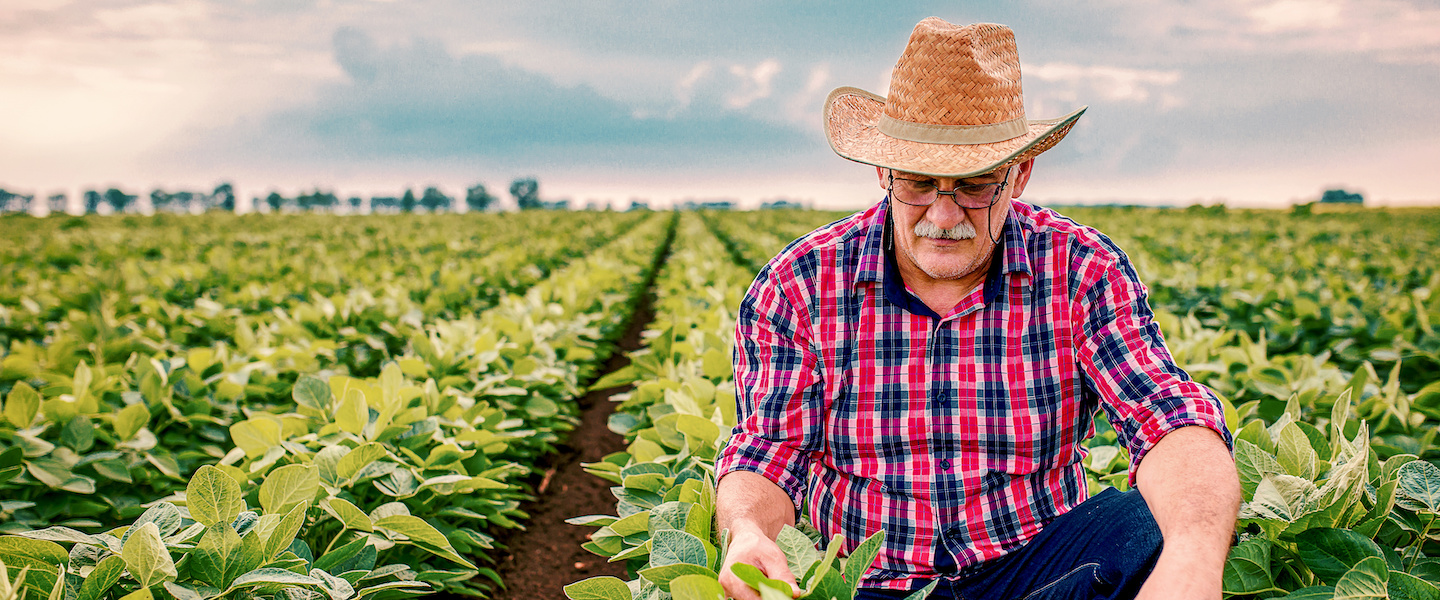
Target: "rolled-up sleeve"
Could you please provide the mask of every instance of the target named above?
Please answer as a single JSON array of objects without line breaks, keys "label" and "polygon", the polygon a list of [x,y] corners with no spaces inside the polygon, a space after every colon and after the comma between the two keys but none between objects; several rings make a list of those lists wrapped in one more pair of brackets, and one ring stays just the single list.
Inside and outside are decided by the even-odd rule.
[{"label": "rolled-up sleeve", "polygon": [[1225,425],[1223,406],[1211,390],[1192,380],[1186,372],[1177,366],[1167,349],[1148,303],[1146,290],[1128,260],[1121,254],[1118,259],[1093,262],[1083,267],[1082,285],[1076,304],[1080,326],[1075,333],[1081,367],[1122,443],[1131,454],[1129,481],[1134,486],[1138,468],[1146,453],[1168,433],[1185,426],[1202,426],[1216,431],[1233,451],[1233,440]]},{"label": "rolled-up sleeve", "polygon": [[817,357],[809,331],[809,321],[776,280],[773,268],[767,265],[759,274],[738,309],[734,360],[737,406],[737,423],[730,441],[716,463],[717,480],[732,471],[753,471],[774,482],[789,495],[799,511],[804,499],[811,453],[819,449],[821,438],[821,381]]}]

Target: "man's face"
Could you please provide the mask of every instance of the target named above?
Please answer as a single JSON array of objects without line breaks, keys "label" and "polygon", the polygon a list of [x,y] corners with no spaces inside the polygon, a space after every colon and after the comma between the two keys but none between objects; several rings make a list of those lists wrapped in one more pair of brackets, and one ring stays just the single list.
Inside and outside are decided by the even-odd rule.
[{"label": "man's face", "polygon": [[[968,277],[981,277],[1000,234],[1013,198],[1018,198],[1028,180],[1033,160],[1011,168],[1008,183],[991,208],[968,209],[960,207],[949,195],[941,195],[929,206],[914,206],[892,200],[890,207],[893,220],[896,257],[907,277],[913,274],[933,282],[960,280]],[[918,182],[920,187],[930,184],[942,191],[952,190],[958,185],[994,184],[1004,180],[1006,171],[1002,170],[977,177],[960,180],[953,178],[939,178],[896,171],[894,185],[897,195],[902,185],[915,185],[899,180],[906,179]],[[889,169],[877,168],[881,187],[889,190],[891,186]]]}]

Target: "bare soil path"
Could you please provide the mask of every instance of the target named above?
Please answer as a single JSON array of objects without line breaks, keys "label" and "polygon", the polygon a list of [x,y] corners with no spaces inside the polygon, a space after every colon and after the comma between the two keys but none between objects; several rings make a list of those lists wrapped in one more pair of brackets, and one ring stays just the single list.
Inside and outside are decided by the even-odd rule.
[{"label": "bare soil path", "polygon": [[[502,554],[495,568],[505,583],[505,589],[495,591],[495,600],[564,599],[563,586],[585,578],[606,575],[627,579],[623,562],[612,563],[581,548],[594,528],[570,525],[564,520],[578,516],[596,514],[614,514],[616,501],[609,489],[610,483],[583,471],[580,463],[597,462],[610,453],[625,450],[624,439],[607,428],[607,421],[616,403],[609,398],[632,389],[628,386],[591,391],[579,399],[581,422],[558,453],[548,458],[543,479],[537,485],[537,499],[521,507],[530,515],[523,531],[505,532],[498,541],[508,548],[508,554]],[[656,268],[649,279],[614,353],[600,371],[596,379],[629,364],[627,353],[642,347],[641,334],[654,318],[653,303],[653,278],[668,257],[671,239],[667,239]]]}]

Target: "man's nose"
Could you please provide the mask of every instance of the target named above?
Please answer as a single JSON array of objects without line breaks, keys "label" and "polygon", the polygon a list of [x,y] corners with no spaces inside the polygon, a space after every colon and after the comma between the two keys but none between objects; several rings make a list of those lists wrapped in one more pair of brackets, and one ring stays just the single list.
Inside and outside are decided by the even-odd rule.
[{"label": "man's nose", "polygon": [[957,205],[952,194],[940,194],[935,201],[928,207],[926,218],[942,229],[949,229],[961,223],[965,218],[965,212]]}]

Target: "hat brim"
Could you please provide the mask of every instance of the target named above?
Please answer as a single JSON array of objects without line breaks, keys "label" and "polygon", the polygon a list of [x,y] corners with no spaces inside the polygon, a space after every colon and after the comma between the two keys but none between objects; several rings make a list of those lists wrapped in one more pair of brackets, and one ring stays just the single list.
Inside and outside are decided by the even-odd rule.
[{"label": "hat brim", "polygon": [[935,177],[967,178],[982,175],[995,170],[1024,162],[1049,149],[1063,139],[1088,107],[1082,107],[1060,118],[1028,120],[1028,132],[1013,139],[983,144],[943,144],[916,142],[892,137],[881,132],[876,126],[887,102],[884,97],[854,87],[841,87],[831,92],[825,103],[824,116],[826,136],[833,150],[842,157],[856,162]]}]

